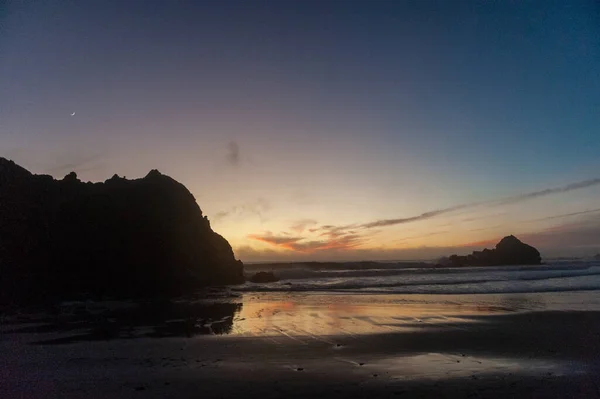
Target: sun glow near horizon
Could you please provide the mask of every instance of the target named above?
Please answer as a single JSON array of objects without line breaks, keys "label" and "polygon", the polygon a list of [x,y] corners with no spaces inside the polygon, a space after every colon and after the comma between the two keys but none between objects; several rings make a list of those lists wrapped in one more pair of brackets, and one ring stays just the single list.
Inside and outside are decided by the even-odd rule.
[{"label": "sun glow near horizon", "polygon": [[0,78],[0,154],[38,173],[61,177],[74,170],[83,181],[103,181],[113,175],[136,177],[156,168],[188,187],[216,231],[228,240],[242,260],[275,259],[397,259],[432,258],[512,234],[540,248],[545,255],[588,255],[600,252],[600,214],[599,154],[600,52],[593,39],[599,35],[594,2],[536,4],[439,2],[432,8],[405,2],[330,2],[325,13],[312,2],[272,2],[265,8],[242,2],[234,8],[224,2],[157,2],[150,8],[139,2],[104,1],[94,5],[48,2],[8,2],[8,12],[1,14],[3,63]]},{"label": "sun glow near horizon", "polygon": [[[430,259],[453,253],[464,253],[485,247],[493,247],[503,236],[514,234],[534,245],[540,245],[550,257],[567,252],[559,246],[564,244],[564,237],[577,235],[590,237],[575,252],[583,256],[594,251],[594,227],[600,213],[594,194],[599,192],[598,187],[590,187],[585,197],[578,193],[557,191],[556,196],[541,190],[544,194],[524,193],[522,201],[502,199],[487,205],[439,213],[428,211],[415,216],[366,223],[360,222],[331,224],[320,223],[310,218],[293,220],[283,223],[278,219],[266,220],[258,224],[249,222],[243,225],[249,230],[244,231],[240,225],[232,224],[238,233],[230,241],[243,260],[307,260]],[[216,227],[227,227],[217,222]],[[573,211],[584,207],[583,211]],[[374,223],[382,226],[372,227]]]}]

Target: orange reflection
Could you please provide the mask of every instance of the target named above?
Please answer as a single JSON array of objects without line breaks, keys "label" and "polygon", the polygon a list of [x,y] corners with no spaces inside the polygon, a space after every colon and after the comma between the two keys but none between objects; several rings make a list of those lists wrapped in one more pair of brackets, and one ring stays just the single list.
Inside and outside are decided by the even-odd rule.
[{"label": "orange reflection", "polygon": [[404,331],[429,324],[473,322],[468,316],[505,312],[507,308],[499,304],[465,303],[461,301],[439,301],[431,302],[431,296],[412,295],[409,302],[396,295],[338,295],[307,294],[300,295],[271,293],[260,296],[246,295],[243,301],[244,305],[238,317],[234,320],[235,326],[234,330],[237,334],[269,336],[287,335],[298,336],[321,336],[345,334],[364,334],[397,331]]}]

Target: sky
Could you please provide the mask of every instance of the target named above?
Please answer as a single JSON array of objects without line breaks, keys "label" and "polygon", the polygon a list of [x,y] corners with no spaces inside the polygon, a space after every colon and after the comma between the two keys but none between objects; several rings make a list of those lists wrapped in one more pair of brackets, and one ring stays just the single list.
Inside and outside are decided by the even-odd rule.
[{"label": "sky", "polygon": [[600,251],[600,7],[596,1],[274,1],[8,0],[0,3],[0,156],[13,160],[31,171],[61,177],[74,170],[83,181],[104,181],[114,174],[139,179],[155,168],[188,186],[216,232],[226,237],[242,261],[429,259],[491,246],[508,233],[539,248],[544,257],[592,255]]}]

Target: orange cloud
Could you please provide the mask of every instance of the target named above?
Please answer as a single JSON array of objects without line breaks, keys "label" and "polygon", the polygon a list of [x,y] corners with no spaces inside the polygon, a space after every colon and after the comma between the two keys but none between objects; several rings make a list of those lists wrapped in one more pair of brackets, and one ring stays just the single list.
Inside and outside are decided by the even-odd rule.
[{"label": "orange cloud", "polygon": [[[332,238],[320,240],[310,240],[306,237],[297,236],[275,235],[269,232],[261,235],[252,235],[250,238],[271,244],[273,248],[255,249],[248,247],[236,247],[236,253],[245,261],[312,261],[317,260],[342,261],[417,259],[434,261],[441,257],[456,253],[461,255],[485,248],[494,248],[502,236],[489,239],[450,246],[424,246],[400,248],[368,247],[364,245],[370,237],[351,233],[347,229],[347,234],[335,237],[338,233],[334,231]],[[544,258],[556,256],[591,256],[600,252],[600,217],[595,217],[550,227],[538,232],[517,234],[522,241],[538,248]],[[327,226],[328,230],[334,230],[336,226]],[[578,217],[581,213],[575,213]]]},{"label": "orange cloud", "polygon": [[263,235],[253,234],[248,235],[248,238],[270,244],[281,248],[291,250],[295,250],[293,245],[305,238],[299,237],[284,235],[276,236],[271,233],[268,233]]},{"label": "orange cloud", "polygon": [[[291,226],[290,227],[291,230],[296,232],[299,234],[303,233],[309,226],[313,226],[319,223],[315,220],[311,219],[304,219],[296,222]],[[315,230],[313,229],[309,229],[309,231]]]},{"label": "orange cloud", "polygon": [[266,234],[254,234],[248,235],[248,238],[258,241],[270,244],[281,249],[305,253],[313,253],[318,251],[331,250],[344,250],[353,249],[361,245],[366,241],[366,237],[356,234],[351,234],[344,232],[333,226],[329,226],[333,228],[319,235],[327,238],[320,240],[310,240],[309,237],[294,236],[290,236],[285,233],[278,235],[274,235],[268,231]]},{"label": "orange cloud", "polygon": [[355,248],[360,245],[365,241],[363,237],[358,235],[344,235],[346,236],[320,241],[311,241],[296,243],[291,246],[295,249],[294,250],[302,252],[312,252],[326,250],[346,250]]},{"label": "orange cloud", "polygon": [[437,261],[440,257],[449,255],[454,253],[465,254],[481,249],[481,247],[425,247],[425,246],[410,248],[367,248],[359,246],[350,248],[346,247],[335,247],[335,244],[328,248],[325,248],[320,241],[313,244],[307,243],[310,248],[311,244],[320,249],[313,251],[287,251],[280,247],[272,248],[256,249],[246,246],[235,248],[236,255],[245,262],[254,262],[258,261],[275,262],[288,262],[311,261],[319,260],[324,261],[341,261],[392,260],[407,259],[412,260]]}]

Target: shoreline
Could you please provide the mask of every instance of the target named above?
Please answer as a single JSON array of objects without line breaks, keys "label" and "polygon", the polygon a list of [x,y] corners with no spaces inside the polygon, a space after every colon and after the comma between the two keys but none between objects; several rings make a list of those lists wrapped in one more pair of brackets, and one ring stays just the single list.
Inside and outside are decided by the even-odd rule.
[{"label": "shoreline", "polygon": [[[0,372],[0,396],[33,398],[72,397],[198,397],[201,392],[203,397],[351,397],[485,397],[596,397],[600,392],[600,308],[594,299],[585,304],[582,293],[511,295],[422,296],[398,295],[312,295],[245,293],[241,298],[219,299],[239,303],[240,307],[232,310],[231,329],[226,335],[203,334],[185,335],[126,336],[112,339],[50,341],[79,334],[81,330],[55,331],[39,330],[13,331],[36,324],[3,325],[0,343],[0,358],[5,365]],[[123,317],[141,317],[135,313],[123,313]]]}]

